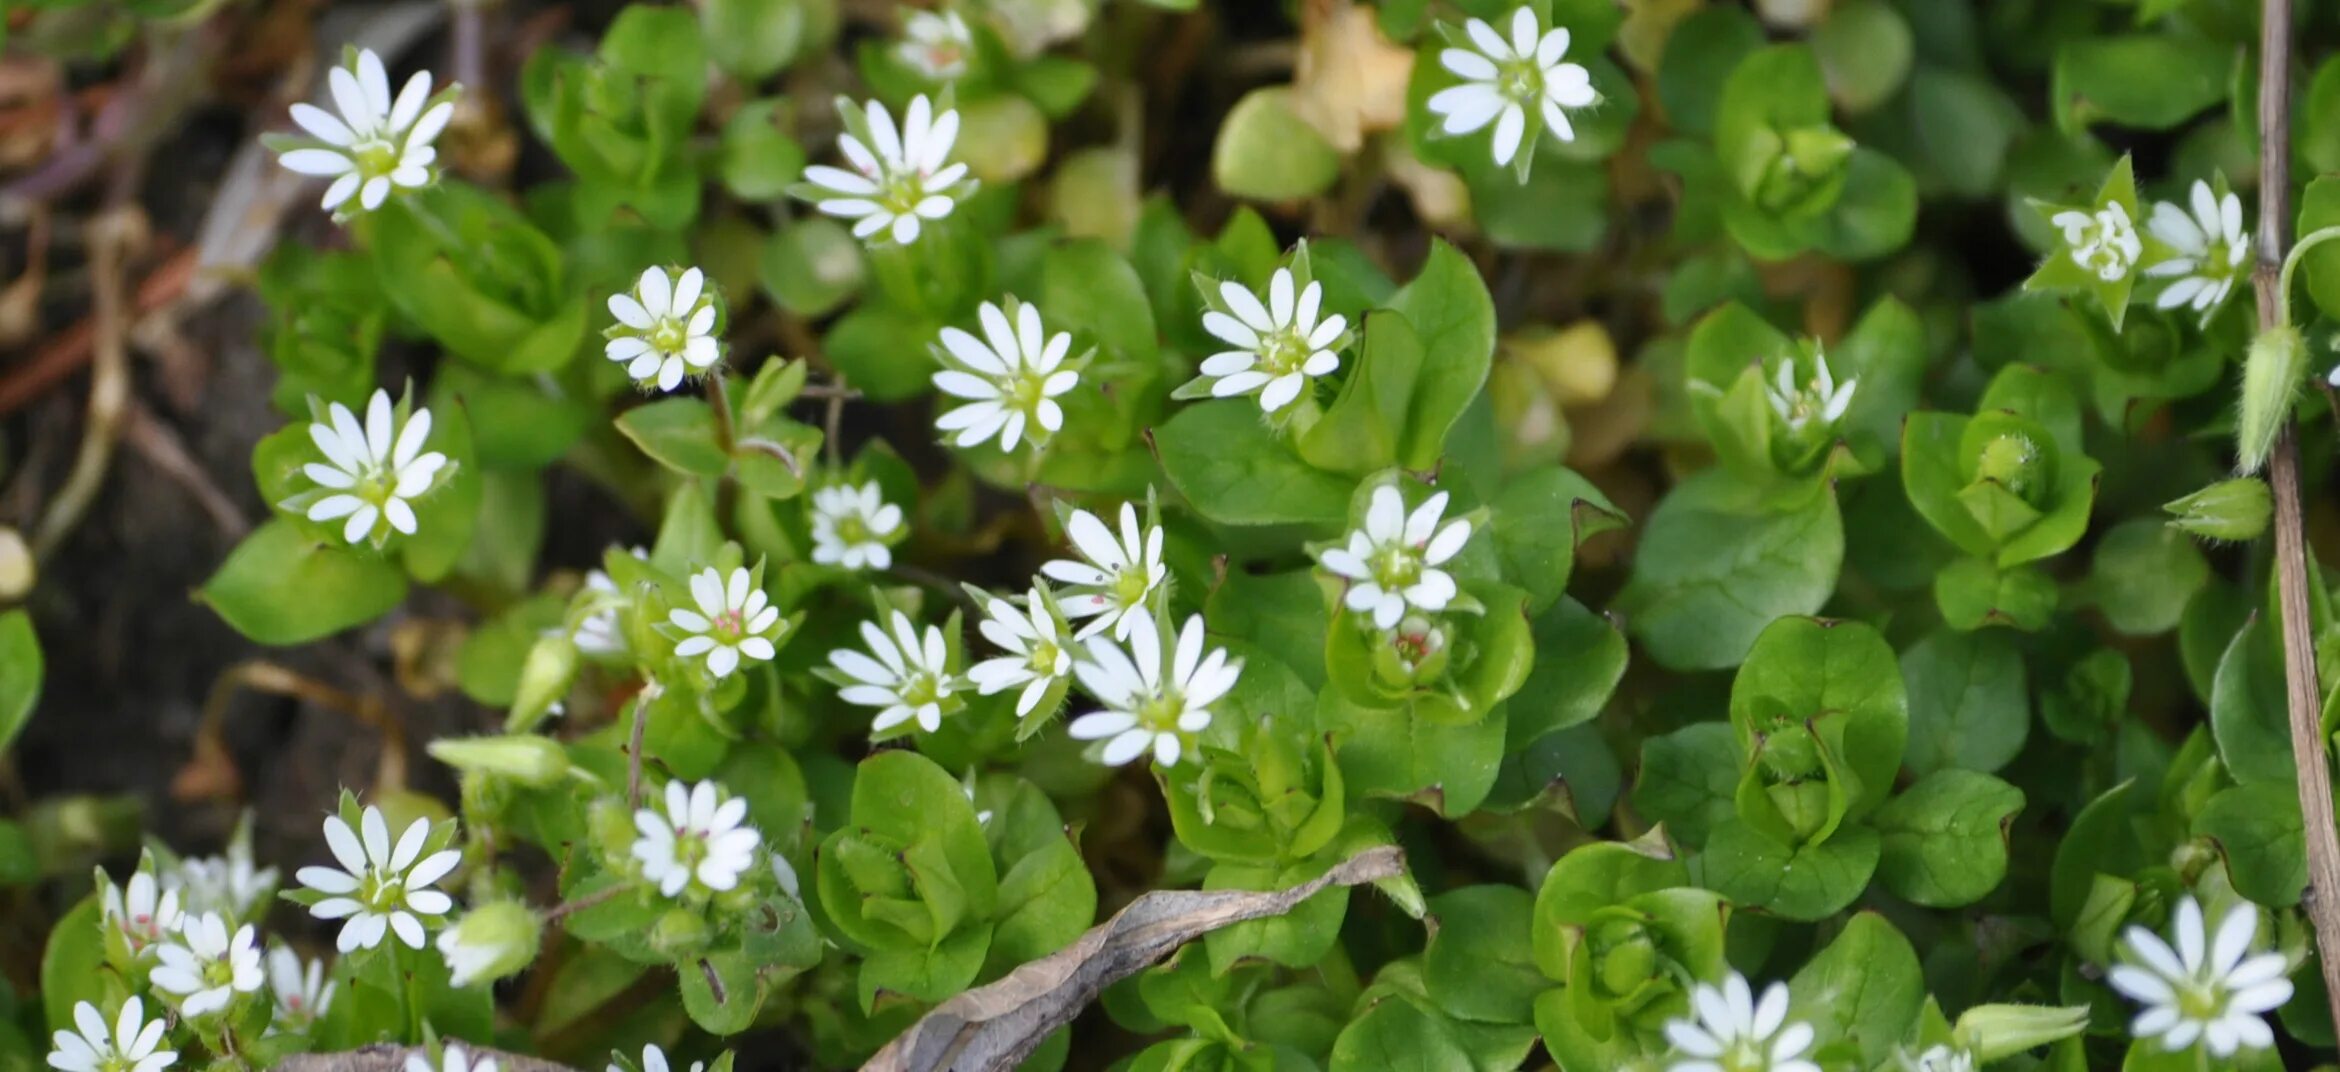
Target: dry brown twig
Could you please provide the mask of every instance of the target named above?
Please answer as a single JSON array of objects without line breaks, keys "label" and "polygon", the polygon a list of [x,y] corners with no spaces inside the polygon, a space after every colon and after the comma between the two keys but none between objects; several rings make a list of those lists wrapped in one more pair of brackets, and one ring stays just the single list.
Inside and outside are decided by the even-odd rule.
[{"label": "dry brown twig", "polygon": [[376,694],[350,692],[328,685],[266,660],[254,660],[233,666],[219,677],[208,693],[194,740],[192,757],[173,779],[171,797],[182,802],[236,798],[242,795],[242,780],[223,739],[229,701],[237,692],[246,690],[288,697],[347,714],[380,735],[382,744],[374,783],[381,788],[403,788],[406,781],[406,745],[403,721]]},{"label": "dry brown twig", "polygon": [[[2340,1019],[2340,830],[2336,830],[2330,769],[2320,726],[2323,695],[2316,662],[2301,494],[2298,444],[2294,428],[2286,422],[2275,443],[2269,476],[2275,499],[2275,557],[2284,645],[2288,711],[2310,884],[2303,902],[2316,934],[2321,972],[2334,1019]],[[2260,217],[2253,279],[2261,331],[2283,324],[2281,269],[2290,240],[2291,124],[2293,6],[2291,0],[2262,0],[2262,19],[2258,119],[2260,152]]]}]

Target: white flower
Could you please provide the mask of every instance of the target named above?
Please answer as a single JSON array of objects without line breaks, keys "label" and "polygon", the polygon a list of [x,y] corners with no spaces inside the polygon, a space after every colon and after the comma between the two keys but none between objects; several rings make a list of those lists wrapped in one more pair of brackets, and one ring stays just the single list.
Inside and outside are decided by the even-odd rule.
[{"label": "white flower", "polygon": [[901,507],[884,501],[880,485],[873,480],[857,485],[833,485],[816,489],[809,499],[814,562],[854,571],[865,569],[885,570],[891,566],[892,556],[886,541],[901,531],[904,519]]},{"label": "white flower", "polygon": [[956,11],[935,12],[913,9],[905,18],[904,39],[895,45],[896,55],[907,65],[928,79],[939,82],[953,81],[966,74],[973,43],[969,27]]},{"label": "white flower", "polygon": [[1174,766],[1193,751],[1193,738],[1212,723],[1211,705],[1225,697],[1241,676],[1242,662],[1217,648],[1204,655],[1204,622],[1201,615],[1192,615],[1178,634],[1166,676],[1162,640],[1150,615],[1137,618],[1129,636],[1127,653],[1107,638],[1095,637],[1087,642],[1088,659],[1075,664],[1075,672],[1083,686],[1104,708],[1075,718],[1067,728],[1073,739],[1106,741],[1101,758],[1106,765],[1120,766],[1150,752],[1160,766]]},{"label": "white flower", "polygon": [[337,948],[343,953],[380,946],[386,932],[392,932],[411,949],[423,948],[426,923],[437,923],[454,905],[448,894],[430,888],[459,864],[462,854],[451,847],[426,856],[422,854],[432,835],[428,819],[415,819],[393,845],[384,816],[378,807],[366,806],[360,818],[363,837],[338,815],[326,817],[323,834],[341,869],[318,866],[302,867],[295,875],[300,884],[327,896],[309,909],[317,919],[347,919],[338,935]]},{"label": "white flower", "polygon": [[1313,280],[1295,296],[1295,279],[1289,268],[1278,268],[1272,277],[1265,307],[1251,291],[1232,281],[1221,281],[1219,294],[1233,314],[1213,310],[1204,313],[1203,326],[1211,335],[1236,348],[1207,357],[1198,369],[1203,377],[1214,379],[1210,393],[1215,397],[1230,397],[1257,392],[1263,410],[1272,414],[1295,400],[1314,378],[1331,374],[1341,363],[1335,349],[1347,327],[1345,317],[1335,314],[1319,318],[1323,287]]},{"label": "white flower", "polygon": [[1493,160],[1499,165],[1510,164],[1523,146],[1528,108],[1537,108],[1545,127],[1566,142],[1576,137],[1565,110],[1586,107],[1598,100],[1585,67],[1563,61],[1571,42],[1570,31],[1560,26],[1543,33],[1533,10],[1523,5],[1512,15],[1512,37],[1508,42],[1483,19],[1469,19],[1465,28],[1472,48],[1447,48],[1439,54],[1442,66],[1465,81],[1435,94],[1425,103],[1430,111],[1444,117],[1441,129],[1448,134],[1466,134],[1494,123]]},{"label": "white flower", "polygon": [[180,894],[175,877],[167,882],[161,880],[143,864],[121,888],[108,882],[100,884],[101,912],[104,923],[120,932],[134,957],[144,955],[178,929],[182,914]]},{"label": "white flower", "polygon": [[[619,616],[628,601],[609,574],[599,568],[586,573],[584,586],[597,608],[580,621],[571,638],[580,652],[605,656],[622,654],[628,649],[628,642],[620,630]],[[637,560],[647,561],[647,551],[640,547],[634,547],[628,552]]]},{"label": "white flower", "polygon": [[702,781],[690,786],[676,779],[665,786],[664,814],[654,807],[640,808],[633,817],[639,836],[631,846],[631,856],[640,863],[644,877],[657,885],[664,896],[675,897],[695,880],[700,888],[713,893],[736,888],[741,875],[756,862],[761,840],[758,830],[742,824],[748,808],[744,797],[724,798],[715,781]]},{"label": "white flower", "polygon": [[2179,902],[2174,917],[2176,948],[2141,926],[2130,926],[2123,941],[2136,962],[2111,966],[2106,979],[2119,992],[2145,1007],[2130,1026],[2138,1039],[2158,1039],[2163,1049],[2174,1053],[2200,1043],[2215,1057],[2228,1058],[2241,1049],[2265,1049],[2273,1044],[2273,1033],[2262,1017],[2290,1000],[2294,985],[2286,978],[2288,962],[2279,951],[2248,955],[2259,926],[2258,909],[2246,903],[2236,905],[2221,921],[2212,940],[2207,941],[2201,906],[2190,895]]},{"label": "white flower", "polygon": [[73,1011],[75,1029],[60,1029],[53,1034],[53,1048],[46,1059],[49,1066],[62,1072],[160,1072],[171,1067],[178,1056],[175,1051],[158,1050],[167,1026],[162,1018],[146,1022],[140,998],[134,996],[125,1000],[111,1029],[95,1005],[86,1001],[78,1002]]},{"label": "white flower", "polygon": [[1001,307],[985,301],[977,312],[986,340],[953,326],[942,328],[937,356],[946,366],[932,375],[934,386],[944,394],[968,401],[936,417],[937,430],[956,433],[954,444],[968,448],[997,437],[1002,450],[1013,451],[1023,438],[1040,444],[1063,427],[1064,413],[1056,398],[1072,390],[1080,382],[1078,369],[1065,367],[1073,338],[1068,332],[1046,335],[1038,308],[1028,303],[1019,305],[1013,326]]},{"label": "white flower", "polygon": [[674,647],[676,657],[686,659],[705,654],[707,670],[719,680],[733,672],[744,657],[766,662],[777,654],[771,638],[780,627],[780,612],[762,589],[754,586],[749,569],[735,566],[727,581],[718,570],[710,566],[691,577],[689,587],[698,611],[677,607],[669,610],[668,623],[688,634]]},{"label": "white flower", "polygon": [[325,965],[322,959],[305,961],[290,948],[279,945],[269,949],[266,961],[269,983],[275,1001],[271,1024],[271,1031],[301,1032],[306,1030],[329,1010],[337,985],[325,976]]},{"label": "white flower", "polygon": [[[645,1045],[637,1072],[670,1072],[670,1064],[662,1049],[654,1044]],[[614,1060],[607,1065],[606,1072],[628,1072],[624,1065]],[[705,1062],[692,1062],[686,1072],[704,1072]]]},{"label": "white flower", "polygon": [[349,408],[337,402],[329,407],[330,422],[311,422],[310,436],[327,461],[306,463],[301,471],[325,493],[306,506],[305,515],[314,522],[347,518],[342,535],[351,545],[371,537],[378,545],[393,531],[412,536],[418,529],[412,502],[430,490],[448,461],[444,453],[422,450],[433,426],[430,411],[417,408],[400,429],[387,390],[377,389],[370,400],[363,428]]},{"label": "white flower", "polygon": [[255,928],[247,923],[230,934],[224,919],[215,912],[183,919],[179,932],[159,948],[159,963],[149,978],[154,987],[175,997],[182,1017],[197,1018],[226,1008],[235,994],[255,992],[265,980]]},{"label": "white flower", "polygon": [[1673,1019],[1664,1026],[1665,1037],[1682,1056],[1668,1066],[1668,1072],[1820,1072],[1820,1065],[1803,1056],[1814,1042],[1815,1032],[1807,1023],[1786,1021],[1790,997],[1784,984],[1773,982],[1757,1002],[1746,979],[1733,971],[1720,989],[1700,982],[1691,994],[1695,1019]]},{"label": "white flower", "polygon": [[1913,1058],[1904,1054],[1900,1060],[1907,1072],[1976,1072],[1977,1064],[1972,1052],[1937,1043]]},{"label": "white flower", "polygon": [[802,901],[800,880],[797,871],[787,858],[778,851],[770,853],[770,865],[777,883],[782,891],[791,899]]},{"label": "white flower", "polygon": [[627,374],[644,387],[654,383],[659,390],[672,391],[688,376],[704,373],[721,359],[721,347],[712,334],[717,317],[715,298],[700,269],[693,267],[670,277],[666,269],[652,265],[641,273],[630,293],[613,294],[606,304],[618,323],[606,330],[605,356],[626,367]]},{"label": "white flower", "polygon": [[[960,118],[954,109],[935,117],[930,100],[923,94],[911,100],[900,128],[883,104],[872,99],[856,115],[849,103],[840,104],[849,128],[839,136],[839,148],[853,170],[814,164],[803,173],[809,187],[803,193],[823,214],[855,221],[853,235],[865,240],[884,233],[903,246],[917,241],[924,221],[946,219],[956,206],[955,188],[967,178],[967,165],[947,162],[959,132]],[[862,120],[867,140],[852,128]]]},{"label": "white flower", "polygon": [[254,910],[277,885],[279,874],[276,868],[256,868],[251,849],[251,828],[248,814],[221,856],[186,858],[180,864],[176,873],[190,912],[217,912],[231,919],[251,918]]},{"label": "white flower", "polygon": [[898,610],[892,612],[890,635],[874,622],[864,621],[859,630],[870,654],[848,649],[832,650],[828,659],[843,683],[838,696],[847,703],[880,708],[873,721],[873,733],[882,733],[913,719],[926,733],[940,729],[944,703],[961,685],[949,672],[947,642],[940,628],[928,625],[922,637],[910,617]]},{"label": "white flower", "polygon": [[1164,534],[1158,525],[1145,527],[1142,535],[1135,506],[1124,502],[1120,515],[1120,539],[1093,512],[1075,510],[1067,524],[1067,536],[1084,561],[1057,559],[1043,563],[1042,574],[1072,586],[1059,600],[1059,610],[1071,619],[1094,618],[1078,632],[1077,639],[1086,639],[1110,629],[1115,639],[1127,639],[1135,622],[1149,615],[1147,599],[1169,576],[1162,559]]},{"label": "white flower", "polygon": [[2249,253],[2249,237],[2243,229],[2240,198],[2230,191],[2221,200],[2208,182],[2196,180],[2191,191],[2192,214],[2170,202],[2156,203],[2147,229],[2177,254],[2146,269],[2148,277],[2179,277],[2157,296],[2155,307],[2165,310],[2185,306],[2206,314],[2222,304],[2241,275]]},{"label": "white flower", "polygon": [[2093,214],[2080,210],[2065,210],[2052,217],[2050,222],[2061,231],[2072,261],[2106,283],[2118,282],[2129,275],[2142,253],[2142,245],[2126,209],[2119,202],[2108,202]]},{"label": "white flower", "polygon": [[405,1064],[405,1072],[497,1072],[498,1061],[490,1056],[475,1060],[459,1043],[449,1042],[444,1047],[441,1064],[435,1066],[422,1052],[409,1052]]},{"label": "white flower", "polygon": [[1060,633],[1056,611],[1037,585],[1027,595],[1021,608],[1003,598],[988,600],[985,618],[977,627],[984,637],[1007,654],[982,661],[970,668],[967,675],[983,695],[992,695],[1022,685],[1016,708],[1018,718],[1028,717],[1051,686],[1072,673],[1073,655]]},{"label": "white flower", "polygon": [[334,177],[323,196],[322,207],[339,211],[354,196],[364,211],[380,208],[394,187],[418,188],[431,183],[436,153],[432,143],[452,117],[454,101],[431,102],[431,72],[417,71],[393,100],[383,62],[372,50],[360,50],[353,61],[328,72],[328,87],[340,116],[303,102],[291,106],[292,119],[317,141],[280,152],[280,162],[290,170],[307,175]]},{"label": "white flower", "polygon": [[1824,353],[1815,350],[1814,357],[1815,376],[1800,386],[1796,381],[1796,362],[1793,354],[1784,355],[1778,360],[1773,383],[1766,386],[1766,394],[1772,408],[1792,433],[1803,431],[1808,425],[1833,426],[1848,410],[1857,386],[1857,377],[1848,378],[1840,384],[1835,380]]},{"label": "white flower", "polygon": [[1371,614],[1375,627],[1387,630],[1399,623],[1408,606],[1433,614],[1443,611],[1458,593],[1452,576],[1437,567],[1451,560],[1466,544],[1473,528],[1468,520],[1459,519],[1440,525],[1449,494],[1436,492],[1408,514],[1398,488],[1387,484],[1377,487],[1370,498],[1364,529],[1351,531],[1346,547],[1327,548],[1318,557],[1324,568],[1351,581],[1344,603],[1352,611]]}]

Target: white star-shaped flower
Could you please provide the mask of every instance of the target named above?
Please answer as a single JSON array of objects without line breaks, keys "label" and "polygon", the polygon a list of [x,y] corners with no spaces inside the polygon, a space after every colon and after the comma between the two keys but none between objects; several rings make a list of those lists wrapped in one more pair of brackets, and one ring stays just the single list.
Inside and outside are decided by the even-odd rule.
[{"label": "white star-shaped flower", "polygon": [[654,266],[643,270],[630,293],[613,294],[606,304],[617,322],[605,331],[605,357],[626,367],[627,374],[642,386],[670,392],[689,377],[705,373],[721,359],[721,345],[712,335],[717,319],[715,296],[700,269],[693,267],[670,276],[665,268]]},{"label": "white star-shaped flower", "polygon": [[1205,358],[1198,371],[1211,381],[1211,394],[1218,398],[1257,393],[1263,411],[1273,413],[1294,402],[1313,379],[1331,374],[1340,364],[1337,348],[1348,325],[1341,314],[1320,317],[1323,287],[1313,280],[1295,296],[1295,277],[1289,268],[1278,268],[1271,278],[1267,303],[1234,281],[1221,281],[1218,295],[1232,313],[1210,310],[1202,317],[1205,330],[1234,348]]},{"label": "white star-shaped flower", "polygon": [[1766,395],[1771,407],[1792,433],[1799,433],[1810,425],[1833,426],[1848,410],[1857,386],[1857,377],[1849,377],[1840,383],[1835,380],[1824,353],[1814,351],[1814,376],[1800,386],[1796,381],[1796,362],[1793,354],[1785,354],[1778,359],[1773,382],[1766,387]]},{"label": "white star-shaped flower", "polygon": [[948,644],[940,628],[928,625],[922,636],[914,622],[898,609],[891,614],[891,633],[866,620],[858,627],[869,654],[849,649],[832,650],[828,658],[842,685],[838,696],[847,703],[880,709],[873,721],[872,733],[882,733],[913,720],[927,733],[939,730],[945,702],[962,686],[948,670]]},{"label": "white star-shaped flower", "polygon": [[324,836],[340,868],[313,866],[301,868],[295,878],[304,886],[326,896],[309,909],[319,919],[346,919],[336,942],[341,953],[379,946],[386,933],[393,933],[412,950],[424,948],[426,925],[436,925],[454,905],[447,893],[430,888],[460,864],[461,853],[452,847],[424,856],[433,825],[426,819],[416,818],[393,844],[384,815],[377,806],[366,806],[360,816],[362,836],[337,814],[326,818]]},{"label": "white star-shaped flower", "polygon": [[704,891],[717,894],[737,887],[741,875],[757,862],[761,838],[758,831],[744,823],[748,803],[741,797],[726,798],[714,781],[702,781],[690,786],[679,780],[669,782],[664,789],[664,811],[649,806],[636,811],[634,818],[638,835],[629,853],[641,866],[644,878],[657,885],[664,897],[675,898],[694,882]]},{"label": "white star-shaped flower", "polygon": [[491,1057],[482,1057],[475,1060],[458,1042],[448,1042],[444,1047],[440,1063],[435,1066],[423,1052],[410,1052],[406,1057],[405,1072],[497,1072],[498,1061]]},{"label": "white star-shaped flower", "polygon": [[1376,628],[1387,630],[1400,623],[1408,607],[1433,614],[1443,612],[1459,591],[1451,576],[1439,567],[1453,558],[1466,545],[1473,528],[1466,518],[1440,524],[1448,498],[1447,492],[1436,492],[1408,514],[1398,488],[1385,484],[1375,489],[1369,501],[1364,529],[1350,532],[1346,546],[1325,549],[1318,557],[1325,569],[1350,581],[1345,603],[1350,610],[1371,616]]},{"label": "white star-shaped flower", "polygon": [[890,569],[893,559],[887,542],[903,529],[904,516],[901,507],[884,501],[882,489],[875,480],[855,485],[832,485],[816,489],[809,499],[814,562],[853,571]]},{"label": "white star-shaped flower", "polygon": [[250,817],[247,813],[222,855],[213,857],[191,857],[182,860],[176,871],[189,912],[217,912],[231,920],[252,919],[254,910],[277,885],[280,872],[275,868],[257,868],[252,854]]},{"label": "white star-shaped flower", "polygon": [[132,957],[143,957],[177,930],[182,917],[181,898],[177,880],[164,882],[148,867],[152,860],[143,860],[139,871],[131,875],[123,887],[102,881],[100,888],[101,915],[105,925],[118,931],[125,940]]},{"label": "white star-shaped flower", "polygon": [[864,241],[883,234],[901,246],[916,242],[925,222],[946,219],[971,186],[967,165],[948,161],[961,125],[956,110],[944,110],[938,117],[929,98],[922,94],[910,102],[900,128],[883,104],[872,99],[857,112],[850,102],[839,102],[849,128],[839,136],[839,148],[852,170],[816,164],[805,169],[806,186],[798,192],[826,215],[854,221],[853,234]]},{"label": "white star-shaped flower", "polygon": [[903,63],[931,81],[940,82],[955,81],[967,73],[974,44],[970,28],[957,11],[934,12],[912,9],[904,20],[904,39],[896,44],[895,51]]},{"label": "white star-shaped flower", "polygon": [[1493,155],[1496,165],[1510,165],[1524,146],[1529,108],[1537,110],[1546,128],[1566,142],[1576,137],[1566,110],[1590,106],[1598,100],[1585,67],[1564,61],[1572,37],[1564,26],[1543,32],[1535,12],[1524,5],[1513,12],[1509,42],[1484,20],[1472,18],[1464,25],[1470,48],[1448,48],[1439,53],[1442,66],[1465,81],[1433,95],[1425,104],[1432,113],[1443,116],[1442,130],[1448,134],[1468,134],[1494,123]]},{"label": "white star-shaped flower", "polygon": [[937,390],[966,402],[936,417],[937,430],[956,434],[952,442],[965,449],[996,438],[1003,451],[1013,451],[1024,438],[1040,445],[1063,427],[1064,413],[1056,398],[1072,390],[1079,383],[1079,371],[1066,365],[1073,338],[1066,331],[1047,336],[1038,309],[1028,302],[1017,307],[1014,324],[998,305],[985,301],[977,311],[985,339],[955,327],[943,328],[936,354],[945,367],[932,375]]},{"label": "white star-shaped flower", "polygon": [[1163,559],[1163,531],[1157,524],[1141,529],[1135,506],[1125,502],[1121,510],[1119,539],[1094,513],[1077,509],[1066,524],[1067,536],[1083,560],[1057,559],[1043,563],[1042,574],[1071,586],[1059,600],[1059,610],[1069,619],[1093,618],[1075,636],[1082,640],[1109,630],[1116,639],[1127,639],[1135,621],[1148,616],[1147,598],[1168,579]]},{"label": "white star-shaped flower", "polygon": [[2214,1057],[2229,1058],[2241,1049],[2263,1049],[2273,1045],[2273,1032],[2262,1016],[2284,1005],[2294,995],[2286,958],[2279,952],[2249,953],[2260,923],[2257,907],[2238,903],[2220,922],[2214,938],[2206,941],[2204,913],[2190,895],[2178,903],[2173,919],[2177,948],[2139,925],[2127,928],[2122,941],[2135,961],[2111,966],[2106,979],[2119,992],[2145,1007],[2130,1025],[2136,1038],[2157,1040],[2163,1049],[2174,1053],[2201,1043]]},{"label": "white star-shaped flower", "polygon": [[1774,982],[1756,1002],[1746,979],[1733,971],[1720,989],[1700,982],[1694,987],[1691,1000],[1696,1019],[1671,1019],[1664,1027],[1665,1036],[1679,1055],[1668,1066],[1668,1072],[1821,1072],[1820,1065],[1805,1057],[1816,1036],[1807,1023],[1786,1021],[1790,996],[1784,984]]},{"label": "white star-shaped flower", "polygon": [[2191,190],[2191,214],[2174,203],[2157,202],[2148,222],[2148,231],[2177,254],[2146,269],[2148,277],[2177,277],[2155,299],[2157,309],[2189,308],[2206,315],[2223,303],[2244,271],[2249,254],[2249,235],[2244,231],[2240,198],[2230,191],[2220,199],[2207,181],[2196,180]]},{"label": "white star-shaped flower", "polygon": [[1051,686],[1073,672],[1073,655],[1060,630],[1056,609],[1037,585],[1024,598],[1022,608],[1001,597],[988,600],[985,619],[977,626],[982,635],[1006,654],[976,663],[967,673],[982,695],[991,695],[1021,686],[1015,714],[1020,718],[1028,717]]},{"label": "white star-shaped flower", "polygon": [[380,208],[395,187],[416,188],[430,184],[434,176],[435,140],[453,116],[454,100],[431,101],[432,75],[427,71],[416,72],[393,100],[382,60],[371,50],[359,50],[351,61],[328,72],[328,87],[340,116],[306,103],[292,104],[291,116],[313,139],[281,151],[280,163],[300,174],[333,177],[321,201],[324,208],[340,212],[354,197],[365,212]]},{"label": "white star-shaped flower", "polygon": [[718,680],[731,674],[744,658],[767,662],[777,654],[772,639],[781,627],[780,612],[761,588],[755,586],[749,569],[736,566],[728,576],[709,566],[690,578],[689,586],[697,611],[677,606],[669,611],[668,624],[686,634],[674,647],[676,657],[687,659],[704,655],[708,672]]},{"label": "white star-shaped flower", "polygon": [[266,961],[269,983],[275,1001],[270,1031],[305,1032],[328,1011],[337,985],[325,975],[325,963],[321,960],[305,960],[288,947],[278,945],[269,948]]},{"label": "white star-shaped flower", "polygon": [[400,428],[387,390],[377,389],[370,401],[362,428],[349,408],[337,402],[329,406],[329,422],[311,422],[309,435],[327,460],[305,464],[301,471],[324,492],[304,509],[308,519],[320,522],[346,518],[341,535],[351,545],[371,538],[378,547],[393,531],[411,536],[418,530],[412,502],[432,489],[449,460],[442,452],[422,450],[433,426],[430,411],[417,408]]},{"label": "white star-shaped flower", "polygon": [[2061,231],[2072,261],[2105,283],[2117,282],[2131,274],[2144,249],[2125,207],[2117,202],[2109,202],[2093,213],[2080,210],[2065,210],[2052,217],[2050,222]]},{"label": "white star-shaped flower", "polygon": [[231,934],[224,919],[216,911],[184,919],[178,932],[158,948],[159,963],[150,976],[151,984],[174,999],[182,1016],[193,1019],[225,1009],[236,994],[256,992],[265,980],[255,927],[246,923]]},{"label": "white star-shaped flower", "polygon": [[[625,653],[629,644],[620,629],[620,613],[630,604],[628,599],[605,570],[593,569],[586,574],[583,584],[595,608],[580,621],[572,635],[572,640],[580,651],[590,655],[610,656]],[[635,546],[628,551],[637,560],[647,561],[647,550]]]},{"label": "white star-shaped flower", "polygon": [[1974,1055],[1969,1051],[1938,1043],[1912,1058],[1905,1053],[1901,1056],[1901,1064],[1907,1072],[1976,1072],[1977,1064]]},{"label": "white star-shaped flower", "polygon": [[166,1030],[165,1019],[144,1020],[142,1000],[134,995],[124,1002],[114,1023],[110,1027],[96,1006],[87,1001],[77,1002],[73,1010],[74,1028],[55,1030],[47,1064],[60,1072],[163,1072],[175,1063],[177,1052],[158,1049]]},{"label": "white star-shaped flower", "polygon": [[1138,617],[1129,632],[1127,652],[1106,637],[1088,639],[1088,657],[1073,668],[1081,684],[1103,708],[1072,719],[1067,730],[1075,740],[1105,740],[1100,759],[1107,765],[1120,766],[1149,753],[1160,766],[1173,766],[1194,753],[1194,738],[1212,723],[1212,705],[1225,697],[1239,680],[1243,662],[1214,647],[1205,655],[1205,627],[1201,614],[1188,617],[1165,664],[1162,640],[1151,616]]}]

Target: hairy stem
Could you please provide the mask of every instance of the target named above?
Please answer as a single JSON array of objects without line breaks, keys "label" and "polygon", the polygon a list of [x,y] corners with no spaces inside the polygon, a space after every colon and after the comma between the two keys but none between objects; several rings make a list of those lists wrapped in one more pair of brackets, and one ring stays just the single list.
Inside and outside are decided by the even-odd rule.
[{"label": "hairy stem", "polygon": [[[2309,891],[2303,902],[2316,932],[2320,968],[2334,1016],[2340,1019],[2340,830],[2336,830],[2331,780],[2320,727],[2322,692],[2316,664],[2308,588],[2309,576],[2301,499],[2299,451],[2294,424],[2286,420],[2276,439],[2269,474],[2275,501],[2275,556],[2284,644],[2288,712],[2309,870]],[[2293,7],[2291,0],[2262,0],[2262,14],[2258,125],[2260,152],[2260,214],[2254,277],[2259,327],[2266,332],[2289,322],[2282,289],[2291,212],[2290,132]]]}]

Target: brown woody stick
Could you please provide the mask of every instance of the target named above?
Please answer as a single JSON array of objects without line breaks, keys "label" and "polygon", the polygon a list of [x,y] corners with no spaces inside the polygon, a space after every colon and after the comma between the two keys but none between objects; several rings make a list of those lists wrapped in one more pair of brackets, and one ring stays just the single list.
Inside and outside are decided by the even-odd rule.
[{"label": "brown woody stick", "polygon": [[[2340,1018],[2340,831],[2336,831],[2332,785],[2321,729],[2322,692],[2315,657],[2301,495],[2298,444],[2293,426],[2286,421],[2273,448],[2270,476],[2275,502],[2275,555],[2284,643],[2288,712],[2310,880],[2304,906],[2316,933],[2322,975],[2335,1018]],[[2284,322],[2281,268],[2290,241],[2292,0],[2262,0],[2261,56],[2258,95],[2258,129],[2260,148],[2260,212],[2254,281],[2260,330],[2269,330]]]}]

